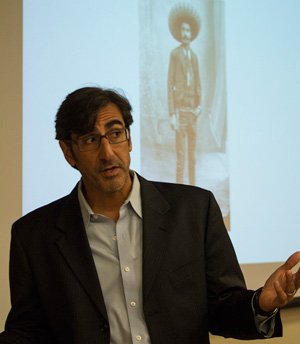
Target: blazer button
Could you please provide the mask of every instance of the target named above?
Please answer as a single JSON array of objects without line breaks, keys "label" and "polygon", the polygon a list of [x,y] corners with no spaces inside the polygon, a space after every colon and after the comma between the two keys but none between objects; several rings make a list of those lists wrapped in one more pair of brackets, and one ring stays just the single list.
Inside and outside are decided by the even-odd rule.
[{"label": "blazer button", "polygon": [[108,332],[109,330],[109,325],[105,323],[105,325],[104,323],[100,329],[101,332]]}]

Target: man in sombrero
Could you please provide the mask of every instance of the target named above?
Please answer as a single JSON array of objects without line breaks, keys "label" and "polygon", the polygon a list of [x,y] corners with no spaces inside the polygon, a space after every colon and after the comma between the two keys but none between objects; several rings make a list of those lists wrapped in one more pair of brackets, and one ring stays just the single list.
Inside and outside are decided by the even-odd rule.
[{"label": "man in sombrero", "polygon": [[168,101],[171,126],[176,132],[176,153],[177,157],[176,180],[177,183],[183,183],[183,179],[185,156],[186,138],[188,142],[188,157],[189,183],[195,186],[195,160],[196,138],[196,123],[201,110],[201,89],[197,56],[190,47],[190,42],[196,38],[200,29],[200,20],[196,12],[190,7],[186,5],[177,5],[172,10],[169,17],[169,26],[171,33],[175,39],[182,44],[171,51],[168,76]]}]

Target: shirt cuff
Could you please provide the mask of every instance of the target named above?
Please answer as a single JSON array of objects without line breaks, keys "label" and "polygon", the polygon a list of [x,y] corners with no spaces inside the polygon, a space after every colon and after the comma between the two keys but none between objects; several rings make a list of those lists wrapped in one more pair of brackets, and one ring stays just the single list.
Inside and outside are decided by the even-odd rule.
[{"label": "shirt cuff", "polygon": [[258,314],[257,309],[257,305],[255,305],[257,299],[260,293],[262,288],[259,288],[254,294],[252,298],[252,307],[254,318],[255,324],[258,331],[261,334],[266,338],[270,338],[274,335],[275,329],[275,317],[278,312],[278,309],[277,309],[269,315],[262,315]]}]

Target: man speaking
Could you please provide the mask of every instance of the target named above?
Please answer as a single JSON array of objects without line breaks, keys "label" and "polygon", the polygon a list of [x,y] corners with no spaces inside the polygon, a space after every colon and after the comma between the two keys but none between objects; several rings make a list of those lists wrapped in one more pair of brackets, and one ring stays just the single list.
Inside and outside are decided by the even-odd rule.
[{"label": "man speaking", "polygon": [[293,274],[291,270],[300,260],[300,251],[294,254],[270,276],[263,288],[256,291],[247,290],[219,208],[211,192],[192,186],[148,181],[129,168],[132,145],[130,127],[132,123],[131,106],[126,98],[113,91],[95,87],[85,87],[77,90],[68,95],[59,108],[56,118],[56,136],[67,163],[80,172],[81,178],[70,194],[24,216],[13,224],[10,261],[10,282],[12,307],[7,319],[4,332],[0,336],[0,344],[209,344],[209,332],[226,337],[249,339],[280,336],[282,332],[279,308],[291,301],[300,286],[300,272]]}]

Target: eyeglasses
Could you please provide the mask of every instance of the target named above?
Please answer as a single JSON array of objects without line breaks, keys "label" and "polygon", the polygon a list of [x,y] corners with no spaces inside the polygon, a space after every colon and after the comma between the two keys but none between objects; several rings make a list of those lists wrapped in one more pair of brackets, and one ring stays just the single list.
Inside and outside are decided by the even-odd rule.
[{"label": "eyeglasses", "polygon": [[102,138],[106,138],[110,144],[118,144],[123,142],[129,140],[129,129],[127,128],[117,128],[119,129],[114,129],[109,131],[105,134],[104,135],[96,134],[91,134],[77,140],[64,140],[67,142],[72,142],[78,145],[78,147],[79,151],[84,152],[98,149],[100,147]]}]

